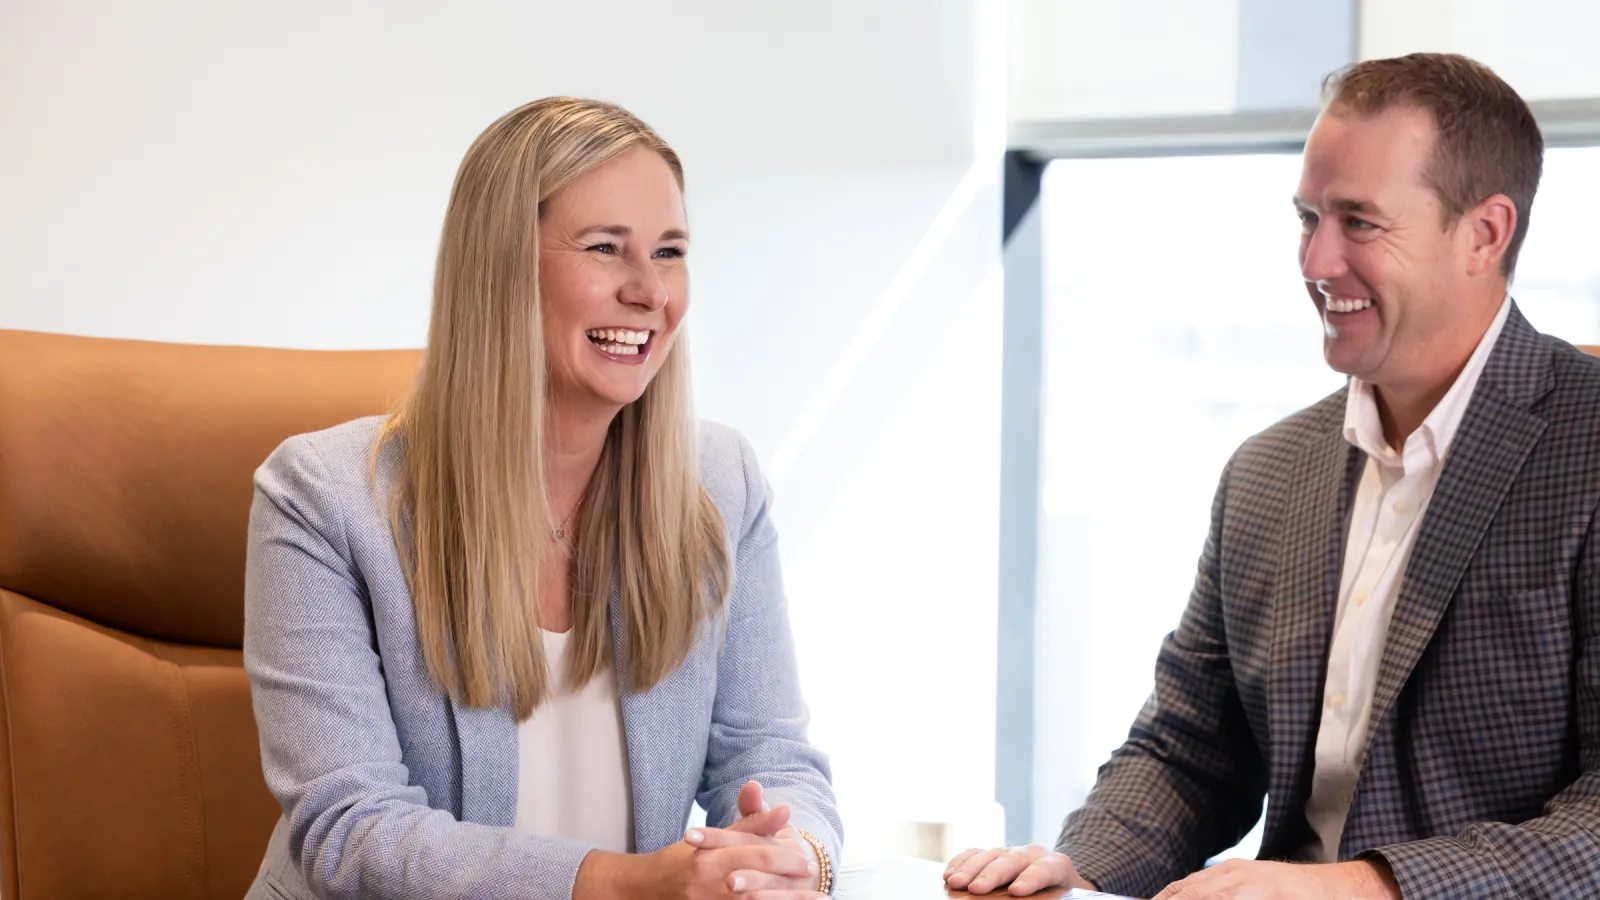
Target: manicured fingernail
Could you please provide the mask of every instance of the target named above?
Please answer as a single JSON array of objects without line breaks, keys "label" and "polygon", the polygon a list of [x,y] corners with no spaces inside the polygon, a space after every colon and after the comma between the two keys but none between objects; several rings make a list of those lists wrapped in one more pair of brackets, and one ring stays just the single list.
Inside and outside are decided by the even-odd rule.
[{"label": "manicured fingernail", "polygon": [[733,890],[736,892],[742,892],[745,888],[746,882],[744,876],[736,876],[733,885]]},{"label": "manicured fingernail", "polygon": [[704,835],[702,831],[698,829],[690,829],[685,836],[685,840],[692,844],[698,844],[704,841]]},{"label": "manicured fingernail", "polygon": [[949,876],[952,879],[956,879],[965,877],[965,873],[961,871],[956,871],[954,874]]},{"label": "manicured fingernail", "polygon": [[813,861],[808,861],[808,874],[815,876],[819,871],[817,863]]}]

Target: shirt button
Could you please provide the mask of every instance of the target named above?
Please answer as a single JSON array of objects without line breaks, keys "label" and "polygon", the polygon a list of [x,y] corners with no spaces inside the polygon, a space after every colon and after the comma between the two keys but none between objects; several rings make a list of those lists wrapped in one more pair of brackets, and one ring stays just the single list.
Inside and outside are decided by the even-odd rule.
[{"label": "shirt button", "polygon": [[1410,514],[1413,510],[1413,504],[1405,500],[1398,500],[1393,505],[1393,511],[1397,514],[1404,516]]},{"label": "shirt button", "polygon": [[1344,695],[1340,693],[1334,695],[1329,701],[1329,706],[1334,709],[1340,709],[1344,704]]},{"label": "shirt button", "polygon": [[1369,595],[1367,591],[1358,591],[1353,598],[1356,606],[1359,607],[1363,606],[1369,600]]},{"label": "shirt button", "polygon": [[1351,805],[1353,799],[1352,795],[1349,791],[1341,792],[1340,798],[1340,802],[1347,807]]}]

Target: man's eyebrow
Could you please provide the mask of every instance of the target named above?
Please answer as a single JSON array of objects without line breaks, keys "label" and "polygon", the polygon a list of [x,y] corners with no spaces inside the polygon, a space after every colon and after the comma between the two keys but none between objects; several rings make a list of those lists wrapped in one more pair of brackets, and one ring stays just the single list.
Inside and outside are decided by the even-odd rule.
[{"label": "man's eyebrow", "polygon": [[[1358,213],[1378,217],[1383,217],[1382,211],[1373,201],[1348,198],[1336,198],[1329,202],[1329,207],[1332,211],[1350,213]],[[1314,208],[1297,195],[1291,198],[1293,205],[1299,210],[1310,210]]]}]

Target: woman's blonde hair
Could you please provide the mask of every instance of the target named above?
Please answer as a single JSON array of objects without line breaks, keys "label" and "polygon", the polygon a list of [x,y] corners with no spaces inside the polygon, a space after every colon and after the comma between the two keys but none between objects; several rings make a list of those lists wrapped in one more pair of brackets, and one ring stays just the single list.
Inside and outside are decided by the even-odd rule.
[{"label": "woman's blonde hair", "polygon": [[[416,384],[380,435],[373,459],[391,442],[403,447],[388,514],[411,590],[423,659],[432,678],[452,697],[473,707],[508,702],[518,720],[530,715],[552,692],[537,609],[542,557],[552,538],[553,517],[542,458],[550,422],[549,383],[539,292],[539,219],[547,201],[563,188],[632,147],[646,147],[666,160],[682,189],[682,165],[673,150],[641,120],[614,105],[569,98],[547,98],[516,109],[489,126],[470,147],[458,171],[446,212],[436,270],[428,342]],[[567,677],[571,687],[585,684],[613,660],[608,604],[614,578],[620,601],[625,690],[648,690],[685,660],[703,619],[721,606],[733,577],[722,519],[698,479],[697,427],[692,413],[687,345],[680,334],[642,397],[624,408],[610,426],[596,470],[578,507],[570,575],[573,601]]]}]

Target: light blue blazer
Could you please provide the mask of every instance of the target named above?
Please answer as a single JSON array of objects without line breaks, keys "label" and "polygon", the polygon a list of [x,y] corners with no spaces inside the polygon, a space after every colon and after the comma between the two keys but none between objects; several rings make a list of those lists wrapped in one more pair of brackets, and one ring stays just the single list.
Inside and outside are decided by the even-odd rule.
[{"label": "light blue blazer", "polygon": [[[369,473],[370,451],[383,419],[370,418],[286,440],[258,470],[249,536],[244,653],[260,735],[265,782],[284,808],[248,900],[271,898],[570,898],[578,869],[590,845],[513,831],[518,772],[517,725],[507,707],[472,709],[452,701],[429,680],[421,657],[408,587]],[[817,834],[836,861],[842,835],[825,756],[807,743],[808,711],[801,697],[773,526],[768,516],[766,490],[746,441],[730,428],[707,424],[700,431],[701,479],[725,521],[735,561],[735,579],[724,617],[705,622],[685,663],[649,692],[623,691],[621,701],[630,771],[636,850],[650,853],[680,840],[693,802],[699,800],[712,826],[735,821],[737,792],[748,779],[764,783],[770,804],[791,803],[796,825]],[[389,483],[400,449],[391,446],[379,461],[379,482]],[[620,635],[616,596],[611,598],[612,635]]]}]

